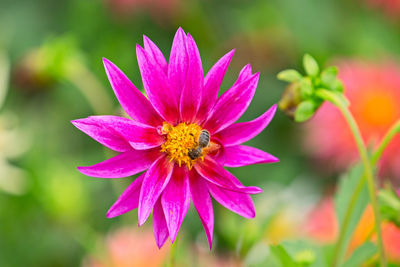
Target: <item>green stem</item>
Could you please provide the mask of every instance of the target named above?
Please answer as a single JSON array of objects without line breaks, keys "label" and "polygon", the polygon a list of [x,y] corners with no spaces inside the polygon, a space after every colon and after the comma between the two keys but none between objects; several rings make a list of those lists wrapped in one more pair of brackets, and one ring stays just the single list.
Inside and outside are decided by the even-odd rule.
[{"label": "green stem", "polygon": [[388,131],[383,138],[380,144],[372,157],[372,163],[375,164],[381,156],[383,152],[386,148],[389,143],[393,138],[396,134],[400,132],[400,119],[396,121]]},{"label": "green stem", "polygon": [[[354,193],[351,197],[350,202],[345,214],[342,226],[341,227],[339,237],[337,244],[335,248],[335,255],[336,255],[335,259],[336,261],[333,266],[336,266],[337,262],[341,262],[341,258],[337,258],[341,250],[345,240],[345,236],[350,220],[351,215],[355,207],[356,201],[358,198],[365,181],[365,173],[364,173],[356,187]],[[371,158],[371,165],[374,167],[382,155],[383,151],[385,150],[387,146],[396,134],[400,132],[400,119],[393,124],[382,139],[382,140],[373,154]]]},{"label": "green stem", "polygon": [[375,229],[377,233],[379,258],[380,258],[380,266],[383,267],[387,266],[386,261],[384,249],[382,239],[381,226],[381,222],[377,202],[375,180],[374,182],[372,167],[371,163],[369,159],[366,147],[357,124],[354,118],[348,108],[344,100],[344,96],[336,94],[326,90],[320,90],[322,94],[320,96],[334,104],[341,112],[346,120],[354,137],[364,168],[365,176],[367,183],[370,199],[373,210],[375,222]]},{"label": "green stem", "polygon": [[167,266],[172,267],[176,266],[176,258],[178,243],[178,236],[177,236],[174,243],[171,245],[169,257],[169,265]]}]

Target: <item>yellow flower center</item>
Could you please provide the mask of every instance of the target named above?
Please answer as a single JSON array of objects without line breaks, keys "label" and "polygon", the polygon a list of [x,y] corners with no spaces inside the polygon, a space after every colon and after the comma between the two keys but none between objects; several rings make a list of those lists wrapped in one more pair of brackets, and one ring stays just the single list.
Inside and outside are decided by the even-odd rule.
[{"label": "yellow flower center", "polygon": [[[175,126],[175,127],[168,123],[164,122],[161,133],[165,135],[166,139],[165,143],[161,145],[161,151],[167,153],[171,161],[174,160],[180,167],[183,163],[187,165],[190,170],[197,159],[197,158],[193,159],[189,156],[189,151],[196,149],[200,146],[198,142],[202,129],[199,125],[193,123],[191,124],[181,123]],[[200,154],[198,158],[199,158],[204,159],[205,154],[207,154],[207,148],[200,148],[199,150]]]}]

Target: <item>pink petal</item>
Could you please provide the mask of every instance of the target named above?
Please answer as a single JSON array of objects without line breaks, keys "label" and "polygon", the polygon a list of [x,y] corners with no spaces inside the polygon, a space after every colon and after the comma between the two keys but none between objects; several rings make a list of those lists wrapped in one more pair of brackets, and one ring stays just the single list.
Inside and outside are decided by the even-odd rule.
[{"label": "pink petal", "polygon": [[148,37],[144,35],[143,38],[144,44],[144,48],[153,61],[157,62],[166,75],[168,70],[168,65],[166,60],[164,56],[160,50]]},{"label": "pink petal", "polygon": [[186,43],[189,61],[189,64],[185,83],[183,88],[182,95],[180,101],[180,112],[181,120],[185,122],[193,122],[195,118],[201,102],[203,86],[203,73],[202,64],[199,52],[196,44],[193,38],[188,34]]},{"label": "pink petal", "polygon": [[139,203],[138,213],[139,221],[139,226],[143,225],[149,216],[152,210],[155,203],[168,183],[171,177],[172,171],[174,166],[174,162],[169,162],[165,154],[164,154],[155,161],[150,167],[146,173],[142,186],[140,194]]},{"label": "pink petal", "polygon": [[205,129],[209,130],[211,134],[217,133],[217,132],[222,130],[229,126],[234,122],[241,117],[241,115],[245,112],[251,101],[255,93],[259,78],[259,74],[257,73],[250,78],[232,87],[219,98],[211,113],[211,117],[207,119],[207,121],[204,126]]},{"label": "pink petal", "polygon": [[231,146],[240,144],[245,142],[251,139],[259,134],[270,122],[274,116],[276,109],[276,103],[262,115],[254,120],[248,122],[244,122],[233,124],[216,134],[216,138],[225,146]]},{"label": "pink petal", "polygon": [[136,209],[138,206],[140,191],[143,180],[145,173],[143,173],[130,184],[108,211],[107,214],[107,218],[112,218],[123,214],[132,210]]},{"label": "pink petal", "polygon": [[213,207],[211,198],[208,191],[207,182],[195,171],[190,171],[189,174],[190,188],[191,196],[194,205],[198,213],[203,226],[204,227],[209,244],[209,247],[211,250],[213,238],[214,218]]},{"label": "pink petal", "polygon": [[153,211],[153,229],[155,238],[157,245],[160,249],[164,244],[168,238],[169,234],[165,217],[163,209],[161,203],[160,199],[158,199],[154,206]]},{"label": "pink petal", "polygon": [[107,178],[120,178],[129,176],[134,175],[140,172],[145,170],[159,157],[160,153],[159,149],[153,149],[149,150],[132,150],[124,152],[114,157],[94,165],[90,166],[86,166],[78,167],[78,170],[83,174],[94,177]]},{"label": "pink petal", "polygon": [[224,166],[229,167],[238,167],[255,164],[270,163],[277,162],[280,160],[275,157],[263,151],[256,148],[251,147],[242,145],[235,146],[231,146],[224,149],[225,159]]},{"label": "pink petal", "polygon": [[206,155],[204,161],[199,160],[194,166],[196,170],[202,177],[208,181],[226,189],[243,193],[253,194],[257,194],[263,191],[259,188],[254,186],[247,187],[242,185],[240,181],[230,173],[223,168],[222,166],[212,159]]},{"label": "pink petal", "polygon": [[176,99],[177,103],[180,103],[181,93],[185,83],[189,62],[186,45],[186,35],[182,28],[179,28],[176,33],[173,42],[171,50],[168,68],[168,78],[171,86],[173,90],[173,95]]},{"label": "pink petal", "polygon": [[168,229],[170,234],[171,242],[174,242],[181,225],[190,205],[190,192],[188,176],[187,171],[187,166],[183,167],[175,167],[172,177],[161,196],[161,203],[163,208]]},{"label": "pink petal", "polygon": [[115,151],[120,152],[124,152],[132,149],[132,148],[127,140],[117,132],[101,123],[97,123],[89,118],[84,119],[80,119],[71,121],[72,124],[80,130],[88,135],[92,138],[100,143],[105,146]]},{"label": "pink petal", "polygon": [[143,150],[152,148],[157,147],[164,143],[165,141],[164,137],[160,135],[155,127],[150,126],[125,118],[114,116],[104,115],[106,116],[92,116],[86,119],[81,119],[74,122],[84,123],[87,125],[91,125],[94,130],[98,128],[105,129],[102,131],[108,131],[111,133],[116,133],[124,138],[135,149],[139,150]]},{"label": "pink petal", "polygon": [[153,107],[149,101],[133,84],[120,69],[111,62],[105,58],[103,58],[103,61],[108,78],[111,85],[118,100],[123,108],[130,117],[135,120],[142,123],[149,125],[155,126],[162,125],[162,120]]},{"label": "pink petal", "polygon": [[254,204],[252,200],[248,194],[236,192],[224,189],[215,185],[211,183],[207,183],[210,192],[214,199],[222,205],[228,209],[246,218],[254,218],[256,214],[255,211]]},{"label": "pink petal", "polygon": [[210,70],[207,74],[204,80],[203,93],[203,98],[202,96],[200,107],[197,116],[197,120],[200,122],[207,118],[210,111],[213,107],[216,101],[218,96],[218,92],[221,85],[227,69],[230,63],[232,58],[235,51],[231,50],[218,61]]},{"label": "pink petal", "polygon": [[151,56],[141,47],[138,44],[136,48],[137,54],[137,58],[143,82],[144,88],[149,99],[153,106],[164,119],[169,122],[173,124],[179,119],[178,104],[170,85],[166,75],[158,63],[153,60]]},{"label": "pink petal", "polygon": [[248,64],[244,67],[243,67],[239,74],[238,78],[235,82],[233,86],[234,86],[248,79],[252,76],[252,69],[250,64]]}]

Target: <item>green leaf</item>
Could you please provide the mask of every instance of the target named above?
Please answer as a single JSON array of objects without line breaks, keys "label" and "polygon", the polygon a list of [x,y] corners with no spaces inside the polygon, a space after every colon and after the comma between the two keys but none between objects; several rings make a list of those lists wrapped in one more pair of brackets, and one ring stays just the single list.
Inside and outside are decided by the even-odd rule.
[{"label": "green leaf", "polygon": [[337,80],[336,78],[338,71],[337,67],[333,66],[331,67],[329,67],[322,71],[321,76],[321,80],[323,84],[324,85],[330,87],[328,88],[332,88],[333,87],[336,80]]},{"label": "green leaf", "polygon": [[295,112],[295,121],[298,122],[303,122],[307,120],[312,117],[315,112],[316,107],[315,103],[311,100],[307,100],[302,102],[298,105],[298,106]]},{"label": "green leaf", "polygon": [[280,262],[284,267],[299,267],[299,265],[295,262],[282,245],[275,245],[277,246],[272,246],[271,245],[270,250],[273,254]]},{"label": "green leaf", "polygon": [[377,249],[375,245],[374,244],[370,242],[366,242],[356,249],[349,259],[341,266],[344,267],[348,267],[361,266],[376,253],[377,253]]},{"label": "green leaf", "polygon": [[[348,244],[353,233],[368,203],[369,199],[368,191],[366,182],[364,181],[361,182],[361,177],[363,174],[363,169],[360,163],[349,170],[349,172],[341,177],[339,184],[338,190],[335,196],[335,207],[339,225],[339,229],[342,229],[344,222],[346,213],[349,206],[354,205],[353,211],[351,213],[348,219],[348,223],[347,230],[344,235],[344,244],[341,249],[338,253],[339,262],[343,258],[347,248]],[[359,195],[357,199],[353,204],[351,200],[356,191],[359,191]]]},{"label": "green leaf", "polygon": [[277,77],[280,81],[281,80],[289,82],[294,82],[299,81],[302,77],[302,75],[297,71],[293,69],[286,69],[288,70],[284,70],[278,73]]},{"label": "green leaf", "polygon": [[303,63],[305,70],[307,74],[314,77],[318,75],[319,71],[319,67],[318,64],[314,58],[308,54],[305,54],[303,58]]}]

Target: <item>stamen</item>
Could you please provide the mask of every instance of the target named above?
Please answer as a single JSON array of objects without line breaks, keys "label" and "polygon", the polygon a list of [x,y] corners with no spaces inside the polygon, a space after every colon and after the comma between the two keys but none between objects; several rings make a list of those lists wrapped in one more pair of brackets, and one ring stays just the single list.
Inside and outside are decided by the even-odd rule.
[{"label": "stamen", "polygon": [[[170,163],[173,159],[180,167],[184,164],[187,165],[190,170],[193,165],[198,159],[191,159],[188,154],[190,150],[196,149],[199,145],[198,141],[201,133],[202,129],[199,125],[193,123],[191,124],[181,123],[175,126],[175,127],[168,123],[164,122],[163,127],[158,131],[166,136],[166,141],[161,147],[161,151],[167,153],[170,159]],[[208,149],[204,148],[199,158],[204,161],[204,156],[208,153]]]}]

